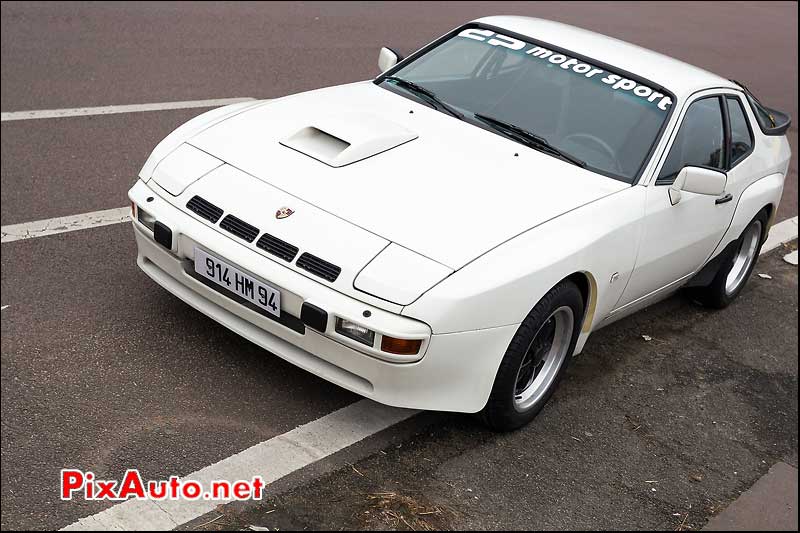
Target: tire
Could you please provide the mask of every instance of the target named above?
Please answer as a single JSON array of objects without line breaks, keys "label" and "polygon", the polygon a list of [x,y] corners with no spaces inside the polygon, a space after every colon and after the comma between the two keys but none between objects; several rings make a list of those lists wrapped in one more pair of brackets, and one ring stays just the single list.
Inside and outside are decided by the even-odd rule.
[{"label": "tire", "polygon": [[575,348],[584,315],[584,304],[581,292],[573,282],[565,280],[554,287],[541,299],[525,318],[511,341],[498,370],[488,402],[480,414],[484,423],[495,431],[511,431],[529,423],[541,410],[550,398],[565,372]]},{"label": "tire", "polygon": [[756,264],[766,236],[768,217],[766,210],[762,210],[746,227],[733,248],[733,252],[722,263],[711,283],[707,286],[694,288],[692,293],[695,299],[705,306],[710,308],[721,309],[731,304],[738,296],[746,284]]}]

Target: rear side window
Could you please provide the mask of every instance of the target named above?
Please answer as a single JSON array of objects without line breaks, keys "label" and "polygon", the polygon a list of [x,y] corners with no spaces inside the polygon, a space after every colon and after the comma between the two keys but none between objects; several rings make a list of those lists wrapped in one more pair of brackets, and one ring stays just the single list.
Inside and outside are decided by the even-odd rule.
[{"label": "rear side window", "polygon": [[657,180],[658,185],[673,183],[681,169],[686,166],[696,166],[714,169],[723,170],[724,136],[724,127],[720,97],[710,97],[698,100],[692,103],[688,109],[675,139]]},{"label": "rear side window", "polygon": [[749,154],[753,147],[753,139],[748,120],[741,102],[738,97],[728,96],[727,101],[730,121],[731,139],[731,168],[735,165]]}]

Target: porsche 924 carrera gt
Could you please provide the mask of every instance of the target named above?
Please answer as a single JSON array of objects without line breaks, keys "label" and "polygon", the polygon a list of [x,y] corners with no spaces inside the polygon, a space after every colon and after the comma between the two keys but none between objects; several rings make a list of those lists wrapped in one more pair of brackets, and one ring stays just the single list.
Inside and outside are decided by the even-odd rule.
[{"label": "porsche 924 carrera gt", "polygon": [[762,105],[743,85],[641,47],[567,25],[535,18],[488,17],[460,26],[405,58],[388,48],[380,50],[378,78],[269,100],[245,102],[205,112],[174,131],[153,150],[130,193],[140,268],[156,282],[194,308],[279,357],[358,394],[394,406],[481,414],[488,426],[505,431],[528,423],[548,401],[573,355],[581,352],[591,333],[684,287],[709,308],[725,307],[739,295],[751,273],[777,209],[789,163],[788,116]]}]

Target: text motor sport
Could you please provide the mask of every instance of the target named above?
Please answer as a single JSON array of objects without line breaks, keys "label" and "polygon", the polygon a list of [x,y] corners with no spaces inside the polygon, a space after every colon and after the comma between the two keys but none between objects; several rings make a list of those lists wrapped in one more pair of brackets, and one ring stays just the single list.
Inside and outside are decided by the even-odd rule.
[{"label": "text motor sport", "polygon": [[531,57],[542,59],[565,70],[590,78],[599,77],[600,81],[614,90],[630,92],[634,95],[654,104],[662,111],[666,111],[672,103],[672,99],[668,96],[635,81],[616,74],[608,73],[604,70],[563,54],[554,52],[538,45],[530,45],[524,41],[483,29],[470,28],[460,32],[459,36],[483,42],[492,46],[500,46],[523,53]]}]

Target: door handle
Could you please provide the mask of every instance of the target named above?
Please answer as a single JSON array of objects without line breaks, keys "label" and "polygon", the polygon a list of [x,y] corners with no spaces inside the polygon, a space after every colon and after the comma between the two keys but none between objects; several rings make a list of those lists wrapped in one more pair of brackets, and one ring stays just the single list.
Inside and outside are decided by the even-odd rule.
[{"label": "door handle", "polygon": [[719,197],[715,200],[715,204],[717,205],[729,202],[733,199],[733,195],[730,193],[728,193],[724,195],[720,197]]}]

